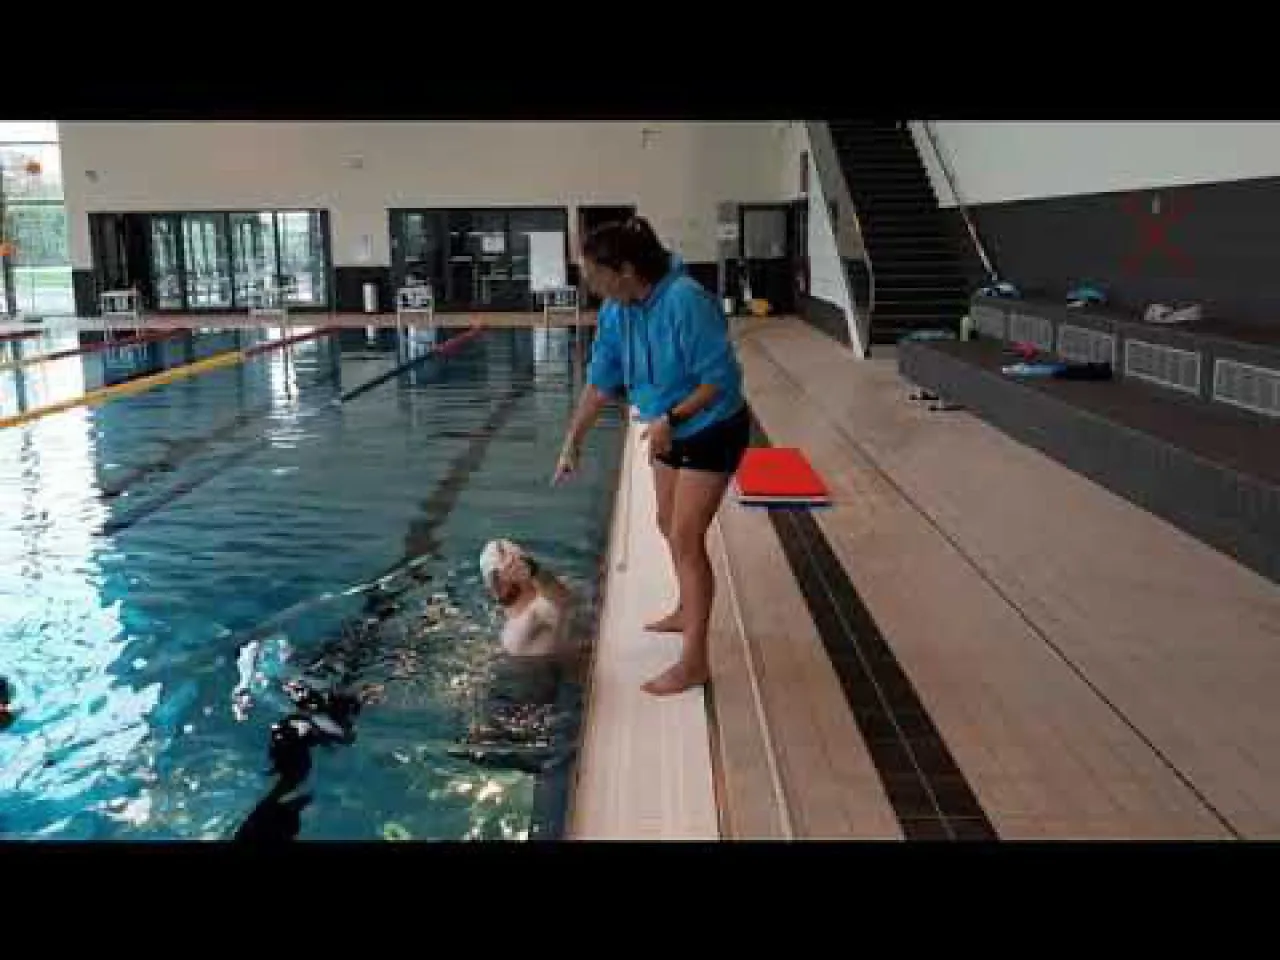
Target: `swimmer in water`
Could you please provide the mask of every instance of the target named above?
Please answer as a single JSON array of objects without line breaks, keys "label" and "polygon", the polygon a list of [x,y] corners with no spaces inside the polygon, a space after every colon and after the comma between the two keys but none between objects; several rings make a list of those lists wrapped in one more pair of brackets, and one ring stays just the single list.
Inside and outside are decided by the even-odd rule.
[{"label": "swimmer in water", "polygon": [[562,582],[548,571],[543,570],[523,548],[509,540],[499,539],[486,544],[479,560],[483,582],[503,611],[504,617],[501,639],[503,650],[511,657],[551,657],[564,653],[572,594]]},{"label": "swimmer in water", "polygon": [[[494,757],[474,755],[476,748],[503,748],[496,765],[521,768],[530,763],[540,768],[549,758],[557,703],[564,681],[572,675],[575,649],[569,641],[574,594],[556,577],[544,569],[520,546],[508,540],[493,540],[485,546],[479,562],[484,585],[501,608],[504,620],[500,639],[504,655],[496,662],[481,720],[471,726],[462,753],[474,760],[491,765]],[[530,756],[507,756],[511,747],[534,751]]]},{"label": "swimmer in water", "polygon": [[16,712],[12,707],[11,702],[13,694],[11,685],[7,678],[0,676],[0,732],[11,726],[16,721]]}]

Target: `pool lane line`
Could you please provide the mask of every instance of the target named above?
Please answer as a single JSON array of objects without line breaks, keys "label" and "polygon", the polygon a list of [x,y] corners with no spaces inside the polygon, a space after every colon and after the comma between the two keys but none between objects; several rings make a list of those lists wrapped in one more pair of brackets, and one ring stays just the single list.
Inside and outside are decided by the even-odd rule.
[{"label": "pool lane line", "polygon": [[0,429],[25,424],[40,418],[82,406],[95,406],[118,397],[140,393],[161,385],[241,363],[271,349],[281,348],[308,339],[335,334],[337,328],[323,327],[309,333],[259,345],[249,350],[232,350],[217,355],[124,383],[96,389],[76,397],[0,419]]},{"label": "pool lane line", "polygon": [[188,328],[176,328],[172,330],[155,331],[117,340],[104,340],[48,354],[7,362],[0,365],[0,372],[14,371],[20,368],[25,369],[45,363],[76,356],[94,354],[116,348],[125,348],[187,335],[193,332]]},{"label": "pool lane line", "polygon": [[[131,527],[140,521],[170,506],[182,497],[220,475],[227,469],[244,461],[270,443],[270,436],[262,435],[224,457],[203,473],[179,482],[173,487],[124,516],[106,521],[100,529],[100,535],[113,535]],[[386,382],[396,375],[429,359],[450,355],[457,350],[456,342],[473,340],[484,329],[477,327],[469,330],[467,335],[460,335],[445,342],[375,378],[348,391],[348,395],[360,395],[370,388]],[[317,413],[338,404],[342,398],[336,398],[311,413]]]},{"label": "pool lane line", "polygon": [[480,326],[471,326],[462,333],[439,344],[435,344],[425,353],[365,383],[352,388],[330,402],[334,406],[342,405],[379,386],[425,360],[432,357],[447,356],[483,333],[484,328]]},{"label": "pool lane line", "polygon": [[[249,424],[270,414],[275,408],[275,400],[267,402],[239,413],[228,421],[217,426],[207,433],[193,438],[181,438],[163,441],[169,445],[171,452],[153,461],[135,466],[113,483],[101,485],[99,495],[100,500],[112,500],[126,493],[138,483],[157,472],[170,472],[187,459]],[[336,371],[327,367],[319,376],[303,385],[307,389],[319,386],[334,378]],[[181,449],[180,453],[172,453],[173,448]]]}]

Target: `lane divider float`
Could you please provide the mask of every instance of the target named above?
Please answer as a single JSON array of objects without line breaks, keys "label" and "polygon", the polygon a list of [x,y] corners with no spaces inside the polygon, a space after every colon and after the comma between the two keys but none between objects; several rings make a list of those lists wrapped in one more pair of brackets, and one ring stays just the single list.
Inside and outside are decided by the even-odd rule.
[{"label": "lane divider float", "polygon": [[24,369],[53,361],[81,355],[87,355],[102,352],[114,348],[125,348],[172,338],[191,333],[188,328],[177,328],[172,330],[156,331],[116,340],[105,340],[48,354],[7,362],[0,365],[0,372]]},{"label": "lane divider float", "polygon": [[141,393],[158,386],[244,362],[269,350],[281,348],[306,340],[334,334],[337,328],[323,327],[308,333],[257,345],[245,350],[233,350],[124,383],[95,389],[79,396],[0,419],[0,429],[26,424],[46,416],[82,406],[95,406],[119,397]]}]

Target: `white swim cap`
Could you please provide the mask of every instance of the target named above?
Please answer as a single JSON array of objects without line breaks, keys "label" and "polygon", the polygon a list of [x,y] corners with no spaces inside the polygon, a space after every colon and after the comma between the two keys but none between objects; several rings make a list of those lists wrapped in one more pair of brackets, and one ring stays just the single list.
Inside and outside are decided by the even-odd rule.
[{"label": "white swim cap", "polygon": [[496,539],[488,542],[481,553],[479,563],[482,579],[486,586],[492,588],[494,579],[501,568],[511,559],[517,557],[527,558],[527,554],[522,547],[510,540],[504,539]]}]

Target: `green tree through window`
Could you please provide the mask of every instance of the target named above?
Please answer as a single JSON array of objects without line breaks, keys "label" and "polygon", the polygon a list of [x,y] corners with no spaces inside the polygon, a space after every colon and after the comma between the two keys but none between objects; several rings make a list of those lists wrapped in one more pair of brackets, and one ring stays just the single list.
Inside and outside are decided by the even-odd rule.
[{"label": "green tree through window", "polygon": [[34,318],[75,314],[60,152],[56,123],[0,122],[0,206],[3,210],[0,233],[9,255],[4,257],[0,280],[0,314],[9,317],[20,315]]}]

